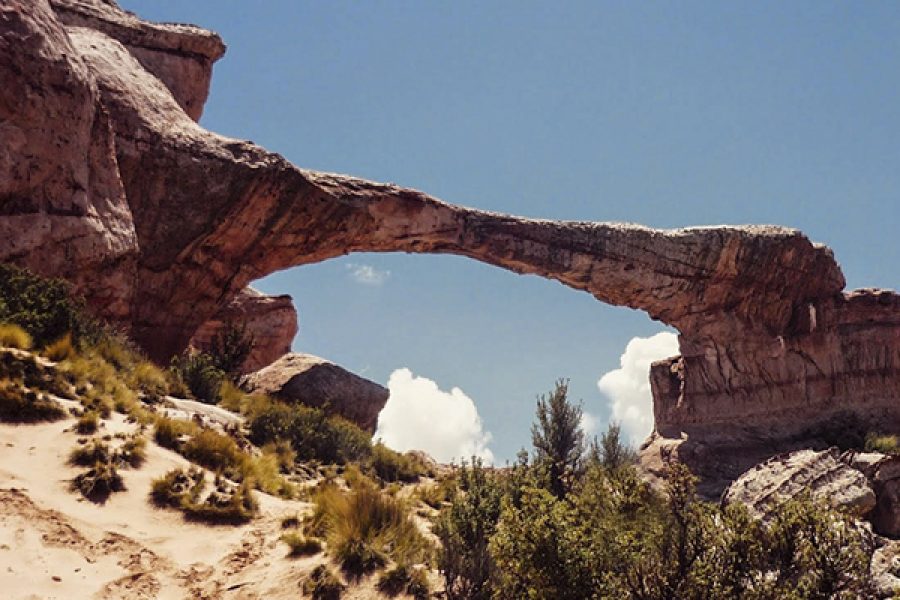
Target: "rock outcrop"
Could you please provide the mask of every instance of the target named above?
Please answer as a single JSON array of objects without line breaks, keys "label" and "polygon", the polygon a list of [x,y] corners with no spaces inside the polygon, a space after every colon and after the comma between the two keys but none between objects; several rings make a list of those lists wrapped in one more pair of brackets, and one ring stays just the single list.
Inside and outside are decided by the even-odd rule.
[{"label": "rock outcrop", "polygon": [[804,493],[808,493],[814,498],[819,499],[858,517],[866,517],[876,506],[876,495],[866,475],[842,461],[837,448],[823,451],[802,450],[773,457],[743,474],[730,485],[723,496],[723,503],[740,502],[747,506],[752,515],[765,519],[784,502]]},{"label": "rock outcrop", "polygon": [[227,326],[231,325],[243,329],[253,340],[252,350],[240,368],[242,373],[249,373],[260,369],[272,363],[282,356],[290,352],[292,342],[298,331],[298,321],[297,312],[290,295],[269,296],[250,288],[245,288],[223,308],[218,311],[212,319],[202,324],[193,335],[190,345],[203,350],[208,349],[214,336]]},{"label": "rock outcrop", "polygon": [[[734,457],[746,457],[761,449],[770,454],[848,414],[865,427],[900,429],[900,297],[891,292],[870,290],[843,293],[844,278],[830,251],[791,229],[753,226],[655,230],[636,225],[530,220],[451,205],[414,190],[339,175],[303,170],[252,143],[218,136],[195,123],[207,93],[211,66],[225,48],[215,34],[195,27],[149,24],[103,0],[6,0],[0,14],[0,258],[71,279],[100,313],[127,326],[137,341],[161,361],[185,347],[198,328],[222,310],[253,280],[280,269],[317,262],[356,251],[455,253],[518,272],[548,277],[609,303],[639,309],[680,331],[680,356],[654,366],[652,376],[657,433],[643,457],[651,465],[664,449],[693,463],[702,474],[732,447]],[[740,475],[740,458],[726,478]]]},{"label": "rock outcrop", "polygon": [[244,378],[241,383],[243,387],[252,393],[262,393],[285,401],[321,408],[331,414],[338,414],[371,432],[375,431],[378,415],[388,399],[389,391],[381,385],[356,375],[329,361],[312,355],[292,353],[282,357],[270,365]]}]

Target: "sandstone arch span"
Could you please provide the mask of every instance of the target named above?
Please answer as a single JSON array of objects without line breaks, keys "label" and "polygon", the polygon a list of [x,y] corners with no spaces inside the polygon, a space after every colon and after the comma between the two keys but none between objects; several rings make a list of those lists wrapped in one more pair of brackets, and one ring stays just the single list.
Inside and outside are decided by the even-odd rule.
[{"label": "sandstone arch span", "polygon": [[282,157],[251,143],[213,134],[197,124],[207,94],[212,65],[225,51],[216,34],[192,26],[148,24],[106,0],[8,0],[0,9],[0,76],[0,135],[6,143],[1,167],[0,257],[72,279],[101,312],[128,325],[138,341],[160,360],[182,348],[197,329],[252,281],[273,271],[359,251],[392,251],[460,254],[518,272],[551,278],[613,304],[639,309],[679,330],[682,356],[654,367],[652,378],[658,431],[674,439],[684,434],[703,439],[787,439],[809,424],[848,409],[865,419],[900,421],[898,378],[900,363],[900,303],[895,295],[877,291],[843,295],[844,278],[830,251],[794,230],[759,226],[656,230],[635,225],[531,220],[455,206],[410,189],[297,168]]}]

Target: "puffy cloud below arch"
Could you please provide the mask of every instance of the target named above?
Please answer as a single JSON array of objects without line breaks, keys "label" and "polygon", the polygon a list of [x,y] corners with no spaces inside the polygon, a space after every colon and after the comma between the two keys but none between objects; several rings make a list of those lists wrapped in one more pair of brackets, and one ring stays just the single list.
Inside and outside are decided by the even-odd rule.
[{"label": "puffy cloud below arch", "polygon": [[661,332],[648,338],[635,337],[630,340],[620,360],[620,368],[608,372],[601,377],[597,384],[601,393],[607,397],[611,410],[611,420],[619,422],[623,431],[634,444],[641,444],[652,431],[653,423],[652,397],[650,388],[649,373],[651,363],[678,354],[677,336],[670,332]]},{"label": "puffy cloud below arch", "polygon": [[382,440],[385,445],[398,451],[423,450],[440,462],[468,460],[473,456],[477,456],[489,463],[493,462],[493,453],[488,447],[492,437],[490,433],[483,430],[482,422],[474,402],[459,387],[454,387],[448,392],[441,390],[435,382],[427,378],[415,375],[407,368],[394,370],[388,381],[389,399],[379,415],[377,429],[374,437]]}]

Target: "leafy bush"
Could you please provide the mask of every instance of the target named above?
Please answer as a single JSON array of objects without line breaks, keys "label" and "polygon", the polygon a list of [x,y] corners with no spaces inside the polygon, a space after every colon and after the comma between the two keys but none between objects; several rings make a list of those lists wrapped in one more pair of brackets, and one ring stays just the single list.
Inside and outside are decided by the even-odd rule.
[{"label": "leafy bush", "polygon": [[18,381],[0,381],[0,421],[14,423],[34,423],[44,421],[53,421],[61,419],[67,416],[65,409],[57,402],[40,393],[23,388]]},{"label": "leafy bush", "polygon": [[304,582],[302,590],[305,595],[309,595],[314,600],[339,600],[346,586],[340,580],[336,574],[324,564],[316,567]]},{"label": "leafy bush", "polygon": [[408,483],[415,482],[429,470],[418,458],[411,454],[402,454],[391,449],[379,442],[372,446],[372,451],[369,465],[372,471],[384,482],[391,482],[400,481]]},{"label": "leafy bush", "polygon": [[865,451],[870,452],[877,452],[885,454],[897,454],[900,449],[900,441],[896,435],[881,435],[871,432],[866,435],[865,442]]},{"label": "leafy bush", "polygon": [[217,366],[213,358],[208,354],[190,349],[173,359],[170,368],[173,373],[186,384],[192,395],[198,400],[209,403],[216,403],[219,398],[219,392],[226,378],[226,373]]},{"label": "leafy bush", "polygon": [[602,434],[599,442],[595,436],[589,451],[589,458],[591,462],[609,470],[614,471],[626,466],[635,465],[638,460],[637,452],[632,447],[622,440],[620,423],[611,422],[608,426],[607,431]]},{"label": "leafy bush", "polygon": [[23,350],[27,350],[31,348],[32,344],[31,336],[21,327],[12,323],[0,323],[0,346]]},{"label": "leafy bush", "polygon": [[240,369],[252,350],[255,344],[254,336],[247,331],[246,323],[237,324],[228,322],[212,337],[210,344],[209,353],[216,368],[233,377],[240,375]]},{"label": "leafy bush", "polygon": [[96,334],[97,323],[86,315],[82,302],[71,298],[69,284],[61,279],[46,279],[33,274],[28,270],[9,265],[0,264],[0,321],[17,324],[28,333],[36,346],[43,347],[71,332],[76,342]]},{"label": "leafy bush", "polygon": [[292,532],[282,535],[280,539],[290,547],[289,557],[298,557],[312,555],[319,553],[322,549],[322,545],[321,540],[313,537],[307,537],[297,532]]},{"label": "leafy bush", "polygon": [[493,558],[489,552],[489,543],[500,515],[503,489],[499,481],[484,468],[480,459],[474,458],[470,469],[464,463],[459,472],[459,486],[462,491],[449,506],[442,510],[434,530],[441,543],[442,549],[439,559],[439,566],[444,576],[447,598],[451,600],[464,599],[485,600],[491,597],[494,572]]},{"label": "leafy bush", "polygon": [[250,440],[259,446],[279,440],[289,440],[299,460],[317,460],[327,463],[359,462],[367,458],[372,451],[370,435],[348,421],[339,417],[328,417],[322,410],[298,405],[291,406],[281,403],[272,403],[257,413],[249,422]]},{"label": "leafy bush", "polygon": [[314,498],[316,506],[311,525],[312,532],[326,536],[329,550],[349,575],[358,576],[385,565],[389,559],[406,564],[423,561],[430,555],[431,548],[410,518],[404,505],[399,501],[381,494],[376,488],[366,486],[343,493],[333,486],[328,485],[319,491]]}]

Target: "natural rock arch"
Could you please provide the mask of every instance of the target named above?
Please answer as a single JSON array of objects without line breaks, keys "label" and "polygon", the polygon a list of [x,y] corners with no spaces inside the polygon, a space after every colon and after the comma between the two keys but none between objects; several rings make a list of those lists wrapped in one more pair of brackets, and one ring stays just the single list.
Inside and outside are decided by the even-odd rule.
[{"label": "natural rock arch", "polygon": [[[682,356],[656,365],[652,373],[657,431],[675,440],[684,434],[718,443],[764,438],[782,441],[848,409],[862,419],[899,425],[900,302],[893,293],[866,291],[843,295],[844,278],[830,251],[794,230],[762,226],[653,230],[638,225],[530,220],[451,205],[417,191],[340,175],[303,170],[256,145],[211,133],[197,124],[208,89],[212,63],[225,52],[217,35],[193,26],[149,24],[103,0],[11,0],[2,7],[0,85],[0,137],[8,149],[0,162],[0,240],[0,257],[72,279],[102,313],[127,325],[137,340],[159,360],[182,349],[197,328],[238,295],[251,281],[274,271],[358,251],[454,253],[512,270],[552,278],[608,303],[639,309],[679,330]],[[29,102],[18,102],[22,89],[29,90]]]}]

